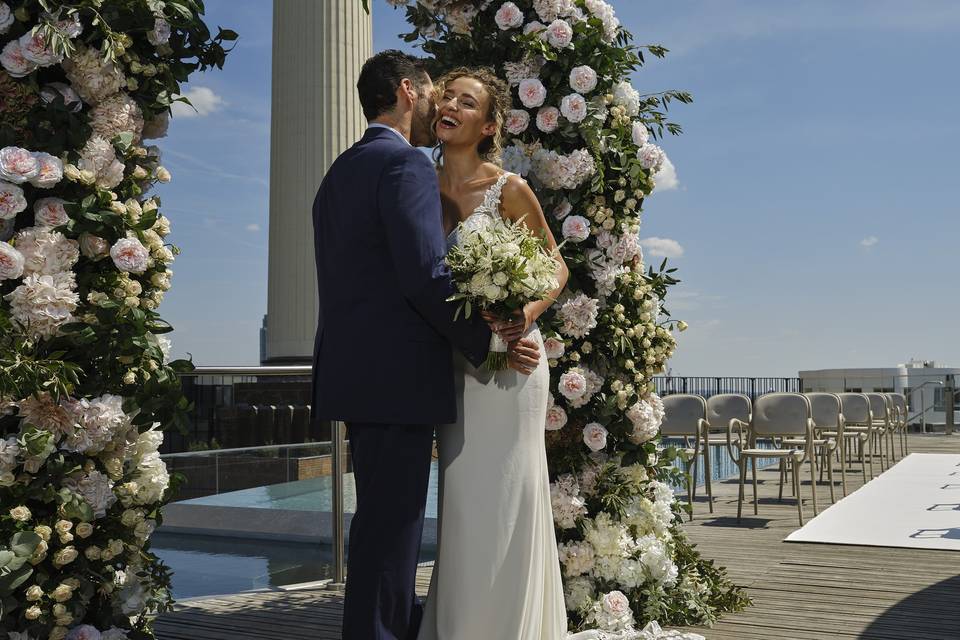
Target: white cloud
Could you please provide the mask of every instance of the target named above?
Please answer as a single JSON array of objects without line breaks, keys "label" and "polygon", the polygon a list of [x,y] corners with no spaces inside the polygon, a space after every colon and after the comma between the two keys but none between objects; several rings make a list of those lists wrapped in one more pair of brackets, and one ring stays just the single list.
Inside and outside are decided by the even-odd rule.
[{"label": "white cloud", "polygon": [[252,232],[258,232],[262,229],[261,228],[259,224],[253,223],[254,224],[249,224],[245,227],[247,231]]},{"label": "white cloud", "polygon": [[864,247],[871,247],[877,244],[879,240],[876,236],[871,235],[865,238],[860,241],[860,245]]},{"label": "white cloud", "polygon": [[656,257],[676,258],[680,257],[684,254],[684,250],[680,243],[675,240],[667,238],[649,237],[640,240],[640,244],[643,248],[646,254]]},{"label": "white cloud", "polygon": [[189,100],[192,106],[182,102],[176,102],[171,105],[172,113],[174,117],[197,117],[206,116],[218,111],[226,104],[223,98],[207,87],[198,86],[189,88],[182,96]]},{"label": "white cloud", "polygon": [[678,189],[679,184],[676,169],[674,165],[667,156],[665,158],[662,167],[653,177],[655,185],[655,191],[665,191]]}]

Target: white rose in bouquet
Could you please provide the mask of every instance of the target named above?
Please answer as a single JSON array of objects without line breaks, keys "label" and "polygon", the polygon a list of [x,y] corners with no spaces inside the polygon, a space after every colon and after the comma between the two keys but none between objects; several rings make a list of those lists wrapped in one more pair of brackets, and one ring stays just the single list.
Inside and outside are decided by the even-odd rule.
[{"label": "white rose in bouquet", "polygon": [[60,182],[63,177],[63,164],[60,159],[50,154],[41,152],[38,152],[34,154],[39,163],[39,169],[37,175],[30,179],[30,183],[36,187],[45,189],[51,188]]},{"label": "white rose in bouquet", "polygon": [[522,11],[512,2],[508,2],[503,3],[495,14],[495,22],[500,29],[505,31],[514,28],[520,27],[523,23],[524,16]]},{"label": "white rose in bouquet", "polygon": [[613,90],[614,100],[614,104],[621,106],[625,109],[626,114],[631,117],[636,117],[639,113],[639,107],[640,99],[638,91],[626,80],[614,86]]},{"label": "white rose in bouquet", "polygon": [[110,250],[110,254],[116,266],[120,271],[138,274],[142,273],[148,268],[149,256],[149,251],[135,238],[123,238],[114,243]]},{"label": "white rose in bouquet", "polygon": [[527,78],[520,81],[519,86],[519,97],[522,104],[528,108],[538,107],[543,105],[547,93],[546,89],[540,80],[536,78]]},{"label": "white rose in bouquet", "polygon": [[565,349],[565,345],[563,341],[554,337],[549,337],[544,340],[544,346],[547,359],[557,359],[563,356]]},{"label": "white rose in bouquet", "polygon": [[549,431],[554,431],[562,429],[566,425],[568,418],[566,413],[563,408],[557,405],[549,406],[546,413],[545,429]]},{"label": "white rose in bouquet", "polygon": [[18,213],[27,208],[27,202],[24,195],[23,189],[15,184],[4,181],[0,181],[0,220],[9,220],[15,218]]},{"label": "white rose in bouquet", "polygon": [[634,121],[632,127],[632,142],[639,147],[643,147],[649,140],[649,130],[643,122],[639,121]]},{"label": "white rose in bouquet", "polygon": [[598,79],[596,72],[593,68],[587,65],[582,65],[573,68],[569,75],[569,83],[571,88],[579,94],[585,95],[592,91],[596,88]]},{"label": "white rose in bouquet", "polygon": [[580,398],[587,392],[587,384],[586,379],[580,369],[574,368],[561,375],[559,380],[558,387],[559,393],[569,400]]}]

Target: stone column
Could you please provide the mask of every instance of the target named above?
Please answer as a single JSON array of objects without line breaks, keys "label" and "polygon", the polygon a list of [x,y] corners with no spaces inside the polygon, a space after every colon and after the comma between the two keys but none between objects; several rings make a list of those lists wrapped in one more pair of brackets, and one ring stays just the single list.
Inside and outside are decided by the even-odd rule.
[{"label": "stone column", "polygon": [[372,54],[372,21],[359,0],[276,0],[273,4],[273,38],[267,334],[265,364],[310,363],[312,356],[318,309],[311,209],[313,199],[324,174],[337,156],[361,137],[366,125],[356,93],[356,82],[363,62]]}]

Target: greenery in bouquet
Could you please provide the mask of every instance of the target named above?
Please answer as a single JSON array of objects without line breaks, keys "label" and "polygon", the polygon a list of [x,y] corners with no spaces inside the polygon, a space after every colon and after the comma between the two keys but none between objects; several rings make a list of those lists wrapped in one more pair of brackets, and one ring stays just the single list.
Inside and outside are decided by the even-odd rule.
[{"label": "greenery in bouquet", "polygon": [[680,528],[683,506],[673,492],[683,481],[674,447],[664,447],[658,430],[664,411],[653,382],[676,348],[675,331],[683,331],[687,324],[672,319],[665,305],[670,287],[678,282],[667,262],[646,266],[638,237],[644,204],[671,165],[660,144],[665,133],[681,134],[681,127],[669,119],[669,106],[692,101],[683,90],[641,94],[629,81],[648,55],[663,57],[668,51],[659,45],[634,46],[632,35],[620,24],[611,5],[601,0],[386,0],[393,7],[404,7],[413,30],[404,36],[432,56],[436,73],[465,63],[490,67],[506,78],[513,90],[514,105],[505,122],[509,143],[503,154],[503,167],[527,178],[542,204],[554,235],[563,240],[562,254],[571,272],[565,293],[539,321],[551,370],[552,393],[546,423],[553,506],[571,628],[623,632],[653,620],[672,625],[712,623],[720,613],[745,607],[749,600],[713,563],[700,557]]},{"label": "greenery in bouquet", "polygon": [[[531,301],[545,300],[559,285],[557,278],[558,261],[547,249],[544,239],[536,236],[521,220],[513,221],[477,214],[460,223],[457,229],[458,242],[448,253],[446,261],[450,268],[457,291],[447,301],[460,301],[456,315],[463,311],[468,318],[474,307],[491,312],[502,318],[509,318]],[[485,366],[491,370],[504,370],[507,366],[507,345],[494,334],[491,339],[491,347]]]},{"label": "greenery in bouquet", "polygon": [[224,64],[224,44],[237,36],[223,29],[213,37],[202,20],[203,6],[199,0],[9,0],[0,3],[0,296],[0,636],[24,640],[153,638],[150,616],[171,607],[170,571],[150,550],[149,539],[179,479],[169,475],[158,453],[165,428],[185,426],[190,406],[181,391],[178,374],[193,368],[189,361],[170,361],[169,325],[157,310],[170,286],[177,248],[169,243],[170,220],[162,214],[160,197],[148,195],[154,184],[171,180],[158,148],[145,141],[165,136],[173,101],[192,72]]}]

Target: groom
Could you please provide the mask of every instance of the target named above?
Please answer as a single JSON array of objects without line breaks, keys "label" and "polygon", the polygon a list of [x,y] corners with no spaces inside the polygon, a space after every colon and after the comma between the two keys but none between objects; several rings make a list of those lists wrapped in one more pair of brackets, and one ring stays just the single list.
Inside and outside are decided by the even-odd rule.
[{"label": "groom", "polygon": [[[435,426],[457,421],[451,344],[477,367],[487,356],[491,330],[479,319],[453,321],[454,308],[445,300],[455,291],[444,258],[446,250],[437,177],[431,162],[415,147],[434,144],[432,83],[421,61],[398,51],[384,51],[365,62],[356,87],[369,127],[359,142],[335,159],[319,189],[313,207],[319,298],[319,322],[314,349],[314,420],[339,420],[347,422],[356,487],[357,507],[351,523],[342,637],[346,640],[415,640],[422,612],[413,590],[422,531]],[[525,340],[511,347],[511,365],[520,370],[536,365],[540,353],[537,343]]]}]

